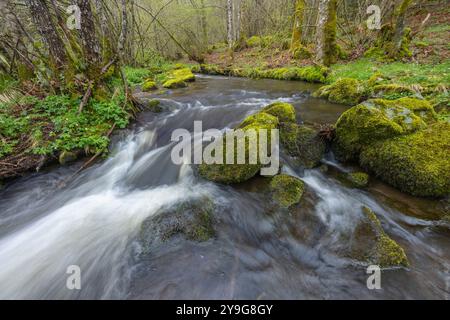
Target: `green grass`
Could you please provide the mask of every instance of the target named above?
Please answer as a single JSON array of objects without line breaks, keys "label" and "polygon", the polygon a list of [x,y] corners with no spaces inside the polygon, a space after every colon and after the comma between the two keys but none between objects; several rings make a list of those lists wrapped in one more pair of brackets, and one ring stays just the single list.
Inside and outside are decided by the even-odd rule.
[{"label": "green grass", "polygon": [[442,63],[434,65],[428,64],[421,64],[397,62],[391,63],[381,63],[368,59],[362,59],[345,64],[337,64],[332,67],[332,73],[328,79],[329,84],[340,78],[354,78],[360,80],[368,80],[374,73],[379,72],[384,76],[399,84],[409,85],[413,84],[430,85],[446,84],[450,83],[450,61],[446,61]]}]

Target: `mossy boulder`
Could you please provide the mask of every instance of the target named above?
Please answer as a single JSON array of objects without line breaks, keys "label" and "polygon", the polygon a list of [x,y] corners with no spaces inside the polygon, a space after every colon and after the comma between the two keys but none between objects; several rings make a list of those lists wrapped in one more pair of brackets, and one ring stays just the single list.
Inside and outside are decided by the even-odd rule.
[{"label": "mossy boulder", "polygon": [[165,88],[179,88],[186,87],[187,83],[185,82],[190,82],[195,81],[195,76],[192,72],[190,68],[182,68],[180,69],[175,69],[169,72],[166,76],[166,80],[163,84],[164,89]]},{"label": "mossy boulder", "polygon": [[215,208],[213,201],[206,197],[199,199],[183,202],[172,207],[162,209],[158,214],[147,219],[142,223],[139,235],[139,240],[144,254],[149,253],[154,248],[175,237],[180,236],[191,241],[202,242],[207,241],[215,236],[215,232],[213,224],[213,215]]},{"label": "mossy boulder", "polygon": [[295,110],[291,104],[280,102],[276,102],[274,103],[269,105],[264,108],[263,111],[264,112],[273,116],[277,117],[280,123],[295,123],[296,121],[296,115]]},{"label": "mossy boulder", "polygon": [[312,57],[313,56],[313,52],[307,47],[300,44],[301,45],[298,45],[290,51],[292,51],[292,57],[295,59],[308,59]]},{"label": "mossy boulder", "polygon": [[157,88],[157,85],[155,81],[151,80],[146,80],[142,86],[142,91],[147,92],[158,89]]},{"label": "mossy boulder", "polygon": [[[235,150],[227,150],[226,145],[226,135],[220,139],[215,143],[223,143],[223,150],[224,164],[208,164],[204,163],[199,166],[198,171],[201,176],[206,179],[212,181],[225,184],[232,184],[244,182],[255,176],[262,168],[259,157],[256,164],[251,163],[249,154],[251,145],[256,150],[259,143],[261,129],[267,130],[267,146],[271,148],[270,130],[275,129],[281,129],[280,140],[283,145],[288,145],[296,142],[296,119],[295,110],[292,105],[285,103],[278,102],[267,106],[257,113],[249,116],[242,121],[236,128],[242,130],[244,134],[252,130],[257,134],[253,137],[238,137],[235,142]],[[246,164],[237,164],[237,154],[236,149],[239,144],[245,145],[245,156]],[[228,155],[229,158],[234,157],[236,164],[225,164],[227,156],[231,151],[235,155]],[[289,127],[293,127],[293,138],[291,132],[288,143],[287,139]],[[234,131],[227,134],[234,134]]]},{"label": "mossy boulder", "polygon": [[282,174],[276,176],[272,178],[270,185],[270,189],[272,196],[273,200],[280,206],[284,208],[288,208],[294,205],[299,203],[303,195],[305,188],[304,182],[295,177],[290,176],[288,175]]},{"label": "mossy boulder", "polygon": [[[260,112],[246,118],[236,129],[242,130],[244,135],[235,137],[235,144],[234,149],[227,148],[226,142],[229,137],[235,135],[236,131],[229,132],[216,142],[222,144],[223,156],[223,164],[208,164],[204,163],[199,166],[198,171],[201,176],[208,180],[224,184],[234,184],[243,182],[248,180],[255,176],[260,171],[263,166],[260,161],[259,156],[257,156],[256,163],[252,163],[250,154],[251,146],[254,150],[258,150],[258,146],[261,135],[261,130],[267,130],[266,141],[268,147],[270,148],[270,130],[278,128],[279,122],[277,118],[264,112]],[[245,164],[238,164],[237,158],[239,153],[238,151],[238,145],[243,145],[245,150],[239,150],[241,152],[245,152]],[[226,164],[226,158],[234,159],[234,164]],[[256,135],[250,135],[246,138],[245,134],[251,131]]]},{"label": "mossy boulder", "polygon": [[338,80],[334,83],[330,85],[321,87],[319,90],[314,93],[314,96],[327,99],[332,102],[342,104],[353,106],[365,100],[369,95],[369,91],[366,86],[364,82],[351,78],[343,78]]},{"label": "mossy boulder", "polygon": [[377,265],[383,268],[396,267],[408,267],[409,263],[407,257],[403,248],[387,235],[383,229],[381,223],[374,212],[369,208],[363,206],[363,218],[357,225],[350,241],[350,249],[349,256],[353,258],[371,265]]},{"label": "mossy boulder", "polygon": [[310,127],[305,125],[297,126],[296,135],[296,147],[294,151],[291,155],[295,157],[300,165],[305,168],[309,169],[314,168],[320,165],[322,159],[325,154],[326,150],[326,142],[320,138],[316,129]]},{"label": "mossy boulder", "polygon": [[62,165],[66,165],[73,162],[77,160],[78,156],[76,152],[64,151],[63,151],[59,154],[59,158],[58,159],[60,164]]},{"label": "mossy boulder", "polygon": [[443,197],[450,194],[450,159],[449,155],[450,145],[450,123],[446,122],[438,122],[425,129],[409,135],[401,136],[386,140],[376,142],[365,147],[362,151],[360,158],[360,162],[363,167],[373,172],[384,181],[394,186],[403,191],[415,196],[432,197]]},{"label": "mossy boulder", "polygon": [[431,105],[427,101],[410,98],[402,98],[394,101],[379,99],[370,100],[350,109],[341,115],[336,124],[336,138],[333,146],[337,157],[341,160],[357,160],[362,148],[372,143],[397,136],[414,132],[425,127],[436,119],[436,114]]},{"label": "mossy boulder", "polygon": [[369,182],[369,176],[367,173],[361,172],[353,172],[344,175],[346,181],[349,186],[355,188],[365,188],[368,186]]}]

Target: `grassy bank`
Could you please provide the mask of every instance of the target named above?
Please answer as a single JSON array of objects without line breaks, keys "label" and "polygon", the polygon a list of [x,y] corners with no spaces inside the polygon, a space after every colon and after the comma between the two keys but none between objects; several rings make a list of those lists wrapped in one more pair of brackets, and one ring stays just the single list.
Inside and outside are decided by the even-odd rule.
[{"label": "grassy bank", "polygon": [[[107,154],[111,135],[114,129],[125,128],[132,120],[138,108],[146,106],[135,105],[132,95],[125,99],[125,90],[122,79],[116,75],[111,75],[102,89],[94,92],[92,97],[80,112],[80,105],[83,98],[80,94],[65,93],[51,94],[43,91],[31,80],[20,84],[13,79],[1,78],[0,86],[0,180],[16,177],[30,170],[34,170],[54,161],[64,164],[85,156],[99,156]],[[144,68],[124,67],[124,74],[131,92],[138,87],[148,90],[154,90],[179,86],[193,80],[193,76],[189,69],[165,61],[160,63],[153,63],[152,67]]]}]

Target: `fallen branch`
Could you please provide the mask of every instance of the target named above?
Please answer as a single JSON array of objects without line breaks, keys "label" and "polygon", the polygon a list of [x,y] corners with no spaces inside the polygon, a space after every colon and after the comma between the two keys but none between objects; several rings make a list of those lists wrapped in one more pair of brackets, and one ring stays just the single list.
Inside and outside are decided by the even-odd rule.
[{"label": "fallen branch", "polygon": [[88,84],[88,88],[83,97],[80,104],[78,111],[78,115],[80,115],[82,113],[83,109],[86,105],[88,103],[89,99],[92,94],[93,81],[91,79]]}]

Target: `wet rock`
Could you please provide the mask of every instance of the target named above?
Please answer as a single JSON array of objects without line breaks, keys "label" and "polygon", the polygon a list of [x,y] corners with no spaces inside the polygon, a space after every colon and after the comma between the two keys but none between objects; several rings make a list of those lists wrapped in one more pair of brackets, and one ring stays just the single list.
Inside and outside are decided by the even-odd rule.
[{"label": "wet rock", "polygon": [[374,212],[369,208],[363,207],[364,218],[357,225],[350,241],[350,249],[349,256],[354,259],[373,265],[378,265],[383,268],[393,267],[397,267],[401,266],[405,267],[410,266],[406,255],[402,247],[389,237],[384,231],[379,220]]},{"label": "wet rock", "polygon": [[163,111],[163,109],[160,104],[160,101],[155,99],[153,100],[151,100],[146,103],[146,109],[150,111],[155,113],[159,113]]},{"label": "wet rock", "polygon": [[344,183],[345,184],[352,188],[365,188],[368,186],[369,182],[369,176],[367,173],[361,172],[353,172],[351,173],[341,174],[341,177]]},{"label": "wet rock", "polygon": [[187,86],[187,82],[190,82],[195,81],[195,76],[189,68],[183,68],[179,69],[175,69],[168,73],[166,81],[163,83],[163,87],[171,89],[176,88],[180,88],[185,87]]},{"label": "wet rock", "polygon": [[68,164],[77,160],[78,156],[76,152],[64,151],[60,153],[59,158],[59,162],[61,165],[65,165]]},{"label": "wet rock", "polygon": [[291,155],[295,156],[301,166],[307,169],[315,168],[321,164],[321,161],[325,154],[327,146],[325,141],[318,136],[318,131],[306,125],[302,125],[297,127],[297,135],[296,144],[297,148],[296,153]]},{"label": "wet rock", "polygon": [[274,177],[270,184],[270,190],[273,200],[280,206],[284,208],[288,208],[294,205],[299,203],[303,195],[305,188],[304,182],[295,177],[290,176],[288,175],[282,174]]},{"label": "wet rock", "polygon": [[139,236],[139,240],[144,254],[148,253],[153,248],[158,246],[174,237],[179,236],[192,241],[202,242],[207,241],[216,235],[213,225],[213,220],[214,204],[209,198],[202,198],[200,199],[186,202],[179,204],[174,207],[162,210],[155,216],[149,218],[143,222]]}]

